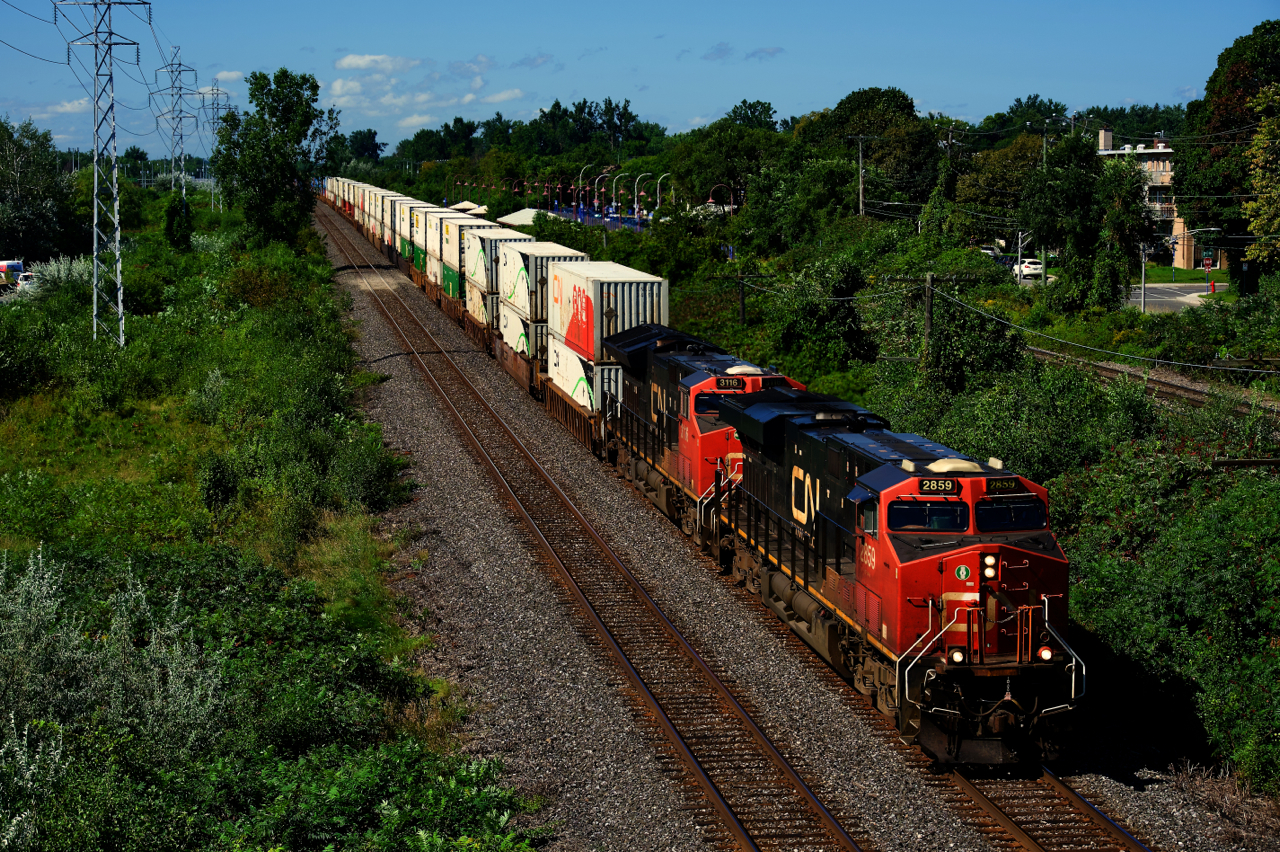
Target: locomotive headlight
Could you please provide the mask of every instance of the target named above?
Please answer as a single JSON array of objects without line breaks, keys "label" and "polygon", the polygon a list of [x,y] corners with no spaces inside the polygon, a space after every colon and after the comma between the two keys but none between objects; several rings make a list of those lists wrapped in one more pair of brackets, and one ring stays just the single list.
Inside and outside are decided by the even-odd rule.
[{"label": "locomotive headlight", "polygon": [[984,567],[983,573],[985,578],[989,579],[993,579],[996,577],[997,571],[995,567],[991,566]]},{"label": "locomotive headlight", "polygon": [[996,558],[995,555],[989,555],[984,556],[984,564],[989,567],[995,566],[996,562]]},{"label": "locomotive headlight", "polygon": [[961,664],[965,662],[965,652],[959,648],[955,648],[950,653],[950,659],[953,664]]},{"label": "locomotive headlight", "polygon": [[1038,655],[1041,660],[1045,662],[1050,662],[1052,659],[1054,654],[1053,649],[1047,646],[1043,646],[1038,650]]}]

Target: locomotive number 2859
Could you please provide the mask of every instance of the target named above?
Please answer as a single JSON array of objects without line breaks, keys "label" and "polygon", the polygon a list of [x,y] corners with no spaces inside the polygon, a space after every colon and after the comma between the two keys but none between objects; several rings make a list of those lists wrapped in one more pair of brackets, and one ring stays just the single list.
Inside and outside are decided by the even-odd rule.
[{"label": "locomotive number 2859", "polygon": [[921,479],[919,482],[919,489],[920,493],[956,494],[959,490],[957,481],[952,479]]}]

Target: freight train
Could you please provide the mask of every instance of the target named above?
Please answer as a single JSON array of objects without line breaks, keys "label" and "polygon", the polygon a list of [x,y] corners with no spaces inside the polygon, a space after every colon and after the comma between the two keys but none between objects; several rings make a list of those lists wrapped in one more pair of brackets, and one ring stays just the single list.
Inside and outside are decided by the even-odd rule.
[{"label": "freight train", "polygon": [[999,458],[980,461],[914,434],[893,432],[885,419],[858,405],[808,391],[802,383],[668,327],[666,282],[479,219],[342,179],[327,181],[324,199],[360,228],[563,425],[664,513],[894,723],[905,741],[919,744],[941,762],[993,764],[1032,761],[1059,753],[1073,712],[1085,694],[1085,664],[1066,640],[1068,562],[1049,527],[1046,489],[1005,469]]}]

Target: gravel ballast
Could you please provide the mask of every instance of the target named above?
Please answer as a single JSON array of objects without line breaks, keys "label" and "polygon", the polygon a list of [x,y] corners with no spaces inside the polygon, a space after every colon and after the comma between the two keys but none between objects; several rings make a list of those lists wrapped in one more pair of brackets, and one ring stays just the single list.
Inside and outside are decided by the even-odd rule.
[{"label": "gravel ballast", "polygon": [[[344,271],[338,280],[353,294],[360,338],[356,345],[368,368],[392,377],[369,392],[366,413],[381,424],[390,447],[413,453],[412,476],[420,483],[412,504],[386,514],[391,526],[418,524],[431,532],[405,550],[427,549],[431,555],[404,589],[427,609],[442,640],[425,661],[431,675],[450,677],[465,686],[479,708],[468,725],[468,751],[504,758],[513,784],[546,798],[538,819],[563,821],[554,849],[705,849],[678,787],[663,774],[608,662],[570,626],[568,608],[554,582],[525,549],[507,510],[492,498],[492,485],[463,449],[453,427],[370,302],[356,274]],[[882,850],[992,849],[980,833],[964,825],[875,732],[849,714],[844,696],[815,672],[813,656],[796,637],[779,634],[771,614],[727,585],[708,561],[665,519],[557,424],[401,274],[385,270],[384,281],[392,284],[512,428],[624,558],[667,614],[705,657],[723,670],[758,711],[757,718],[830,808],[857,815],[856,831]],[[1082,788],[1164,848],[1212,851],[1237,848],[1230,830],[1203,833],[1188,819],[1188,799],[1170,785],[1092,775],[1080,779]]]}]

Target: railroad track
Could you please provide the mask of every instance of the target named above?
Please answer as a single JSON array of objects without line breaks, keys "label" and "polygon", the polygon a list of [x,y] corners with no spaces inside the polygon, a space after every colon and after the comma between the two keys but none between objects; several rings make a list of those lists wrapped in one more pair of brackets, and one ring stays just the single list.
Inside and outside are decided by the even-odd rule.
[{"label": "railroad track", "polygon": [[374,251],[348,236],[348,226],[337,214],[321,204],[316,218],[363,285],[412,360],[456,422],[478,461],[486,468],[533,540],[565,584],[604,647],[608,649],[650,717],[661,731],[670,754],[695,783],[694,807],[700,810],[707,840],[722,847],[749,850],[856,850],[860,848],[835,815],[829,812],[754,719],[751,710],[675,628],[622,561],[495,412],[384,275],[391,264],[367,259]]},{"label": "railroad track", "polygon": [[[1181,401],[1196,408],[1204,407],[1217,395],[1184,385],[1140,375],[1076,357],[1033,347],[1027,347],[1033,356],[1039,360],[1068,362],[1094,373],[1106,381],[1110,382],[1121,376],[1133,380],[1141,380],[1148,395],[1161,399]],[[1254,413],[1253,406],[1246,404],[1240,404],[1233,407],[1238,414],[1249,415]],[[1279,413],[1274,405],[1260,402],[1260,407],[1268,411],[1274,416]]]},{"label": "railroad track", "polygon": [[734,584],[725,574],[722,579],[733,588],[744,606],[754,606],[761,616],[760,623],[775,634],[779,641],[806,663],[812,673],[831,690],[840,695],[850,716],[858,718],[922,783],[935,791],[951,811],[965,824],[984,835],[994,847],[1005,850],[1022,849],[1028,852],[1060,852],[1086,850],[1093,852],[1153,852],[1144,843],[1046,768],[1036,777],[972,777],[962,772],[947,771],[917,746],[904,743],[895,727],[870,702],[835,672],[788,628],[760,605],[757,596]]}]

